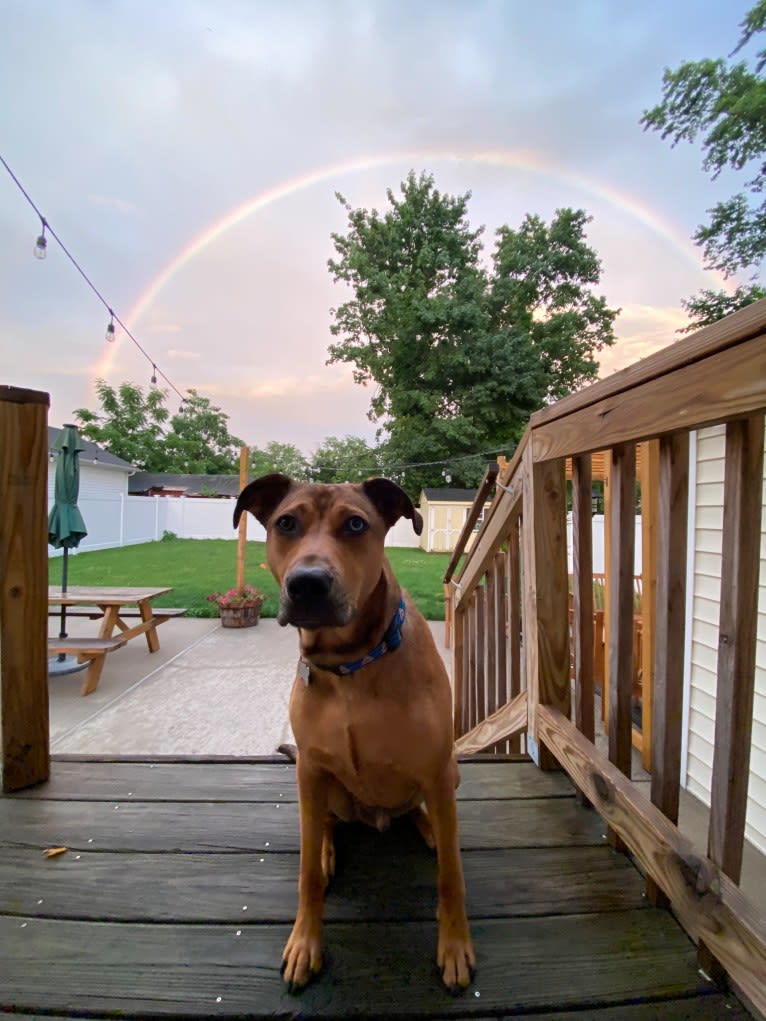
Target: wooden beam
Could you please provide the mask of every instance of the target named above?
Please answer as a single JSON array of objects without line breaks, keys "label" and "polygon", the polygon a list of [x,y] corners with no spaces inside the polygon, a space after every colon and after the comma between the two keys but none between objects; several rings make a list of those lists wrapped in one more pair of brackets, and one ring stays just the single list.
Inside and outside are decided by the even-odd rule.
[{"label": "wooden beam", "polygon": [[527,726],[527,693],[525,690],[484,720],[455,742],[455,753],[461,755],[472,755],[488,749],[500,742],[524,731]]},{"label": "wooden beam", "polygon": [[679,431],[695,429],[751,414],[766,406],[766,335],[762,335],[613,396],[532,430],[532,444],[535,461],[548,460],[601,449],[623,443],[634,443]]},{"label": "wooden beam", "polygon": [[534,414],[529,422],[532,428],[555,421],[585,407],[591,407],[608,397],[615,397],[630,389],[647,383],[659,377],[691,365],[766,332],[766,298],[743,309],[668,346],[621,371],[549,406]]},{"label": "wooden beam", "polygon": [[[524,478],[524,511],[522,523],[524,570],[524,605],[526,674],[529,696],[529,724],[532,738],[539,740],[535,725],[535,713],[539,704],[552,705],[569,717],[571,706],[568,607],[568,581],[566,539],[566,486],[563,460],[538,464],[532,462],[532,449],[528,447],[525,455]],[[538,765],[542,768],[559,768],[541,745]]]},{"label": "wooden beam", "polygon": [[590,456],[582,455],[572,459],[573,571],[573,622],[572,626],[575,682],[575,719],[578,729],[592,742],[595,732],[594,709],[593,587],[592,540],[592,482]]},{"label": "wooden beam", "polygon": [[[510,699],[514,698],[522,691],[522,669],[521,646],[522,623],[521,619],[522,603],[521,578],[520,519],[517,518],[508,540],[507,562],[508,586],[508,623],[509,633],[508,640]],[[517,735],[509,738],[509,752],[514,753],[519,752],[521,743]]]},{"label": "wooden beam", "polygon": [[[504,705],[509,699],[508,668],[508,644],[506,603],[506,554],[502,551],[498,551],[495,556],[493,571],[494,575],[494,606],[492,610],[495,620],[495,654],[496,658],[495,675],[495,708]],[[507,751],[506,743],[494,749],[498,752],[503,752]]]},{"label": "wooden beam", "polygon": [[723,533],[715,738],[708,854],[736,883],[740,875],[745,822],[753,714],[762,498],[764,435],[764,417],[762,413],[743,420],[728,423],[726,433]]},{"label": "wooden beam", "polygon": [[[247,514],[242,514],[240,520],[238,528],[236,586],[241,592],[245,584],[245,577],[247,530]],[[240,452],[240,468],[239,479],[240,493],[249,483],[249,450],[248,446],[242,446]]]},{"label": "wooden beam", "polygon": [[464,612],[453,614],[453,719],[454,735],[456,740],[464,731],[464,699],[465,677],[465,644],[466,616]]},{"label": "wooden beam", "polygon": [[[689,441],[688,432],[660,440],[658,472],[659,480],[657,527],[656,637],[654,666],[651,776],[651,801],[675,825],[678,821],[682,729],[686,596]],[[656,906],[665,906],[664,896],[650,879],[647,886],[647,896]],[[647,598],[646,580],[643,592],[644,605]]]},{"label": "wooden beam", "polygon": [[0,390],[0,698],[2,787],[7,793],[48,779],[50,769],[47,634],[47,491],[48,445],[47,426],[48,394],[2,386]]},{"label": "wooden beam", "polygon": [[465,521],[443,578],[444,584],[449,583],[454,573],[460,558],[464,553],[468,540],[471,536],[477,521],[485,507],[490,491],[493,487],[498,474],[499,468],[498,464],[494,463],[488,466],[478,490],[473,504]]},{"label": "wooden beam", "polygon": [[641,445],[642,456],[637,467],[641,488],[642,566],[641,573],[642,587],[641,614],[642,618],[641,645],[642,676],[641,681],[642,717],[641,738],[642,763],[645,770],[651,773],[651,760],[653,721],[653,694],[657,608],[658,505],[659,497],[660,441],[652,440]]},{"label": "wooden beam", "polygon": [[610,528],[610,583],[609,600],[610,634],[607,653],[609,665],[609,760],[627,776],[631,776],[631,709],[635,526],[635,448],[631,445],[619,445],[612,450]]},{"label": "wooden beam", "polygon": [[691,936],[709,946],[745,995],[759,1011],[766,1012],[766,930],[757,910],[711,860],[697,854],[689,840],[585,739],[568,719],[552,707],[540,706],[538,710],[539,733],[577,786],[581,788],[612,830],[618,833],[644,870],[668,896],[674,910]]}]

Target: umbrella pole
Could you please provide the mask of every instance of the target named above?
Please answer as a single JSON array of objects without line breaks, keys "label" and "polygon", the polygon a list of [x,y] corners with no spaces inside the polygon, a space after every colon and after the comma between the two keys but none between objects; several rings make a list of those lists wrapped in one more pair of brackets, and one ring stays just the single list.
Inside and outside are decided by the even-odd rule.
[{"label": "umbrella pole", "polygon": [[[62,595],[66,595],[68,582],[68,548],[64,546],[63,554],[62,577]],[[61,606],[60,628],[59,639],[63,640],[67,638],[66,627],[66,606],[63,602]],[[63,662],[66,658],[66,654],[62,652],[58,654],[58,660]]]}]

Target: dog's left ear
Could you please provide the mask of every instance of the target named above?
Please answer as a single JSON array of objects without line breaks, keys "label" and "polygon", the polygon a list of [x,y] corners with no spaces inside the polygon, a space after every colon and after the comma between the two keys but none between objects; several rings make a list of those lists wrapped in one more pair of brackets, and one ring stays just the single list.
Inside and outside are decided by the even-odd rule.
[{"label": "dog's left ear", "polygon": [[236,529],[243,512],[249,510],[265,528],[273,511],[287,494],[293,484],[287,476],[277,473],[272,473],[260,477],[252,482],[241,491],[236,504],[233,520]]},{"label": "dog's left ear", "polygon": [[397,485],[389,480],[382,478],[373,478],[362,483],[363,490],[380,514],[388,528],[392,527],[400,517],[406,517],[412,520],[415,533],[420,536],[423,526],[423,521],[421,516],[406,493]]}]

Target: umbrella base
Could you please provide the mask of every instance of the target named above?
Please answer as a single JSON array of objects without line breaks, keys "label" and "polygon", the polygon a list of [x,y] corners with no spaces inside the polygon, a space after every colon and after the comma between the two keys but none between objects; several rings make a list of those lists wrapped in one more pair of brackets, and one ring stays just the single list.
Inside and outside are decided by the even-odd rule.
[{"label": "umbrella base", "polygon": [[76,656],[65,656],[62,660],[57,657],[48,660],[48,676],[59,676],[76,673],[85,669],[90,665],[88,661],[83,662],[79,662]]}]

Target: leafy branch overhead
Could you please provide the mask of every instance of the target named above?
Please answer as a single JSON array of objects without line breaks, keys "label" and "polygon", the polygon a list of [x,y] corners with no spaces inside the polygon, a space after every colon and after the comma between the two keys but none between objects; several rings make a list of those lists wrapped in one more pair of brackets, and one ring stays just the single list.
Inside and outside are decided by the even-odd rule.
[{"label": "leafy branch overhead", "polygon": [[[756,52],[751,68],[745,60],[733,60],[757,35],[766,29],[766,0],[759,0],[743,19],[739,41],[727,61],[721,58],[684,62],[675,70],[666,69],[663,78],[663,101],[643,114],[641,124],[657,131],[674,146],[683,141],[693,143],[700,140],[704,154],[702,166],[715,180],[726,168],[746,176],[742,188],[732,196],[716,203],[708,212],[708,222],[698,227],[693,239],[703,250],[706,266],[730,276],[741,271],[757,272],[766,255],[766,79],[766,49]],[[731,302],[723,300],[723,292],[713,301],[714,292],[704,292],[684,304],[698,326],[714,320],[718,310],[733,310]],[[754,284],[738,288],[735,309],[763,296],[763,288]]]},{"label": "leafy branch overhead", "polygon": [[[369,417],[379,423],[387,463],[411,463],[514,447],[531,412],[597,378],[599,350],[614,342],[613,323],[618,313],[593,292],[600,279],[601,263],[584,238],[589,218],[582,210],[560,209],[548,225],[538,216],[527,216],[516,231],[505,225],[497,232],[489,269],[485,264],[482,244],[483,228],[472,229],[466,216],[470,193],[455,197],[438,192],[430,175],[410,173],[397,195],[389,189],[386,213],[353,208],[338,194],[348,214],[348,231],[332,235],[336,256],[327,263],[336,282],[348,284],[353,296],[333,310],[329,361],[351,363],[356,382],[373,385]],[[474,485],[486,465],[487,457],[467,459],[452,471],[455,484]],[[441,471],[425,468],[408,475],[408,490],[441,481]]]}]

